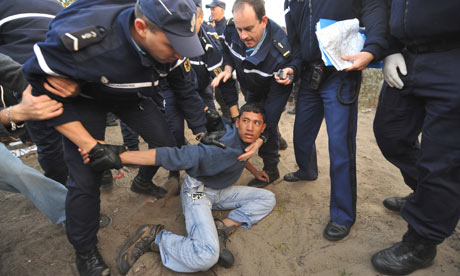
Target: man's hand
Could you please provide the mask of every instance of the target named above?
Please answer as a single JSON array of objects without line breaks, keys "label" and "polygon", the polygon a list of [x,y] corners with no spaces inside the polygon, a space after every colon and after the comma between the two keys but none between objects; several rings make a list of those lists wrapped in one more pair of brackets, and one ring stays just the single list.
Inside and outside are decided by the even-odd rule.
[{"label": "man's hand", "polygon": [[[124,146],[102,144],[98,142],[89,152],[85,158],[85,152],[81,152],[84,162],[89,164],[92,169],[96,171],[103,171],[109,169],[120,169],[123,167],[122,162],[119,155],[127,150]],[[89,163],[87,162],[89,157]]]},{"label": "man's hand", "polygon": [[241,154],[238,158],[239,161],[246,161],[253,156],[257,154],[258,149],[262,146],[263,142],[263,140],[259,138],[254,142],[252,144],[245,148],[245,153]]},{"label": "man's hand", "polygon": [[42,95],[37,97],[33,96],[31,92],[33,90],[29,84],[22,94],[22,99],[20,103],[14,106],[10,109],[10,113],[11,119],[15,122],[19,122],[29,120],[44,120],[52,118],[61,115],[63,111],[62,103],[53,100],[46,95]]},{"label": "man's hand", "polygon": [[201,137],[201,138],[200,142],[207,145],[213,145],[221,148],[224,149],[226,148],[226,145],[222,142],[219,140],[225,135],[226,131],[224,130],[220,130],[222,131],[208,132],[204,133]]},{"label": "man's hand", "polygon": [[254,174],[254,175],[257,179],[265,182],[269,182],[269,178],[268,174],[264,171],[263,170],[261,171],[256,171]]},{"label": "man's hand", "polygon": [[345,71],[360,70],[364,70],[370,62],[374,59],[374,55],[372,53],[366,52],[361,52],[357,54],[350,56],[342,56],[341,58],[344,60],[349,61],[353,61],[353,64],[349,67],[345,69]]},{"label": "man's hand", "polygon": [[75,82],[69,79],[61,77],[48,75],[47,78],[47,82],[43,83],[44,88],[50,92],[63,98],[72,97],[78,96],[80,92],[79,85]]},{"label": "man's hand", "polygon": [[401,89],[405,86],[399,75],[398,68],[402,75],[407,75],[407,70],[405,61],[403,55],[398,53],[387,56],[383,61],[383,70],[382,68],[384,79],[390,87],[393,87],[399,89]]},{"label": "man's hand", "polygon": [[[283,74],[281,78],[277,75],[275,73],[274,77],[276,81],[277,82],[281,84],[288,85],[291,83],[291,78],[293,79],[294,77],[294,71],[292,68],[288,67],[287,67],[283,69],[282,70],[282,74]],[[291,76],[291,77],[288,77],[288,75]]]},{"label": "man's hand", "polygon": [[212,80],[211,85],[213,88],[217,87],[220,83],[220,81],[227,82],[227,80],[231,78],[233,69],[231,66],[227,65],[226,65],[224,70]]}]

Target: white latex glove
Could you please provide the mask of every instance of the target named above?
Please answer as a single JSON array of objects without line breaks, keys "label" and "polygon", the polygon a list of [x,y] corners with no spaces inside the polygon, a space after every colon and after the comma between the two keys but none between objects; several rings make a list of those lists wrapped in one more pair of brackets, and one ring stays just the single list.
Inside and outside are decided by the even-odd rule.
[{"label": "white latex glove", "polygon": [[404,84],[400,77],[398,73],[398,68],[402,75],[406,76],[407,72],[406,64],[403,55],[398,53],[387,56],[383,61],[383,73],[384,79],[390,87],[394,87],[399,89],[403,89]]}]

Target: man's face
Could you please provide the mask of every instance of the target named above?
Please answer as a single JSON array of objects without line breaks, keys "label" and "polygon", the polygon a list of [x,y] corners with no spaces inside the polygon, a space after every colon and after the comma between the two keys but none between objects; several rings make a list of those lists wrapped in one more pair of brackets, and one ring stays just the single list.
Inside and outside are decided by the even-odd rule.
[{"label": "man's face", "polygon": [[264,122],[262,114],[258,113],[250,112],[243,112],[237,120],[235,124],[238,129],[239,137],[246,143],[253,143],[258,139],[265,129],[266,125]]},{"label": "man's face", "polygon": [[218,6],[214,7],[211,7],[211,12],[212,20],[217,21],[219,21],[224,17],[225,11],[224,9]]},{"label": "man's face", "polygon": [[176,52],[164,32],[158,31],[154,33],[149,30],[147,30],[145,38],[144,50],[145,50],[156,60],[161,63],[170,63],[178,60],[184,58]]},{"label": "man's face", "polygon": [[244,5],[233,13],[234,18],[234,23],[237,30],[240,38],[248,48],[255,47],[259,42],[263,36],[268,19],[265,15],[260,22],[257,18],[256,14],[252,6],[246,4],[242,4]]}]

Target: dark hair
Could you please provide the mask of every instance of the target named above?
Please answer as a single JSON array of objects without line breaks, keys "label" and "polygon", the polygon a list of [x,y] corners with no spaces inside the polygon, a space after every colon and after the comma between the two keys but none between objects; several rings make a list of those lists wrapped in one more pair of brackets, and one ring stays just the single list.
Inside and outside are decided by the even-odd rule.
[{"label": "dark hair", "polygon": [[153,33],[155,33],[159,31],[162,31],[160,27],[159,27],[145,16],[143,12],[141,10],[138,4],[136,3],[134,11],[135,17],[141,19],[145,21],[148,29]]},{"label": "dark hair", "polygon": [[257,19],[262,22],[262,18],[266,15],[265,8],[265,1],[263,0],[236,0],[234,4],[232,9],[232,13],[241,9],[246,4],[250,5],[254,10],[256,14]]},{"label": "dark hair", "polygon": [[266,119],[265,115],[265,111],[262,105],[258,103],[247,103],[242,106],[241,106],[239,110],[239,114],[241,115],[245,112],[251,112],[261,114],[263,118],[264,123]]}]

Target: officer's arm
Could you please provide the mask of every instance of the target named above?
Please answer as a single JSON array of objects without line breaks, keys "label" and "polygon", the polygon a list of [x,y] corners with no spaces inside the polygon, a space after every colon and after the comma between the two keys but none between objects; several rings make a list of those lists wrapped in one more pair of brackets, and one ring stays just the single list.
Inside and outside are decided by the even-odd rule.
[{"label": "officer's arm", "polygon": [[92,137],[90,133],[86,130],[80,121],[74,121],[55,126],[55,129],[70,140],[76,145],[84,151],[88,152],[97,144],[97,140]]},{"label": "officer's arm", "polygon": [[[296,9],[290,9],[290,5],[289,5],[291,1],[285,0],[284,9],[285,7],[285,17],[287,33],[289,43],[291,47],[292,53],[291,52],[292,60],[292,67],[294,71],[294,79],[297,79],[299,74],[296,72],[301,72],[302,60],[302,54],[299,35],[296,30],[296,24],[294,16],[294,12],[300,12],[304,10],[299,7]],[[295,3],[293,1],[292,4],[302,5],[302,3],[300,1]]]},{"label": "officer's arm", "polygon": [[386,39],[387,21],[387,14],[386,9],[385,2],[380,0],[366,0],[362,2],[361,21],[364,26],[366,30],[366,40],[363,48],[361,52],[366,52],[372,54],[375,60],[379,60],[383,58],[384,50],[388,48],[388,44]]}]

